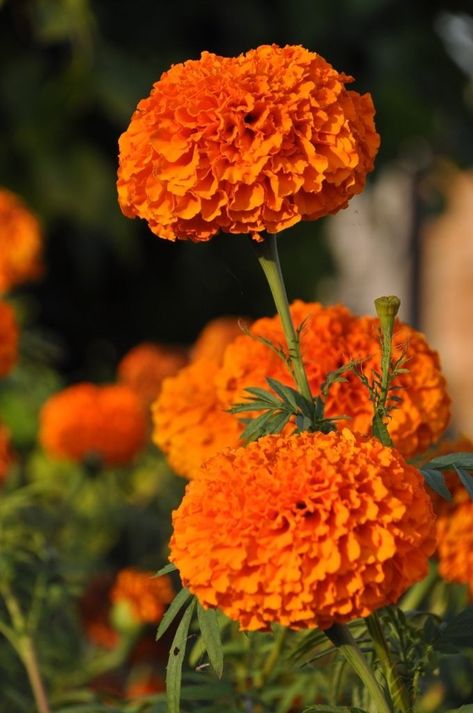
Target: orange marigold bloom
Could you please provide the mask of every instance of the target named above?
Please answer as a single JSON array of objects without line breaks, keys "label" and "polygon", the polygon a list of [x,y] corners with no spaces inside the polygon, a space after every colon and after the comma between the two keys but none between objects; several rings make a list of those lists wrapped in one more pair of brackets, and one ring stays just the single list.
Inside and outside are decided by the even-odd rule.
[{"label": "orange marigold bloom", "polygon": [[126,601],[129,605],[133,614],[140,623],[158,623],[162,617],[166,606],[172,601],[174,594],[170,578],[166,576],[155,577],[153,572],[142,571],[132,568],[127,568],[120,571],[117,576],[110,594],[111,601],[116,603]]},{"label": "orange marigold bloom", "polygon": [[192,363],[179,372],[177,376],[164,380],[160,396],[152,407],[154,428],[153,439],[157,446],[165,453],[170,465],[177,474],[192,478],[198,474],[202,463],[225,447],[239,445],[239,435],[243,429],[239,421],[233,416],[225,411],[217,396],[214,380],[218,367],[217,363],[206,359],[202,359]]},{"label": "orange marigold bloom", "polygon": [[49,398],[43,407],[40,417],[40,442],[47,453],[55,457],[81,461],[89,455],[97,454],[107,465],[122,465],[131,461],[145,444],[147,428],[146,418],[141,402],[133,391],[124,385],[99,386],[89,383],[81,383],[65,389]]},{"label": "orange marigold bloom", "polygon": [[19,197],[6,189],[0,188],[0,292],[6,292],[17,285],[38,277],[42,271],[41,255],[42,251],[42,239],[38,221],[30,212]]},{"label": "orange marigold bloom", "polygon": [[140,675],[134,675],[127,683],[125,694],[126,697],[130,699],[134,699],[155,693],[164,692],[166,689],[165,683],[162,678],[151,671],[148,671]]},{"label": "orange marigold bloom", "polygon": [[164,378],[175,375],[187,362],[187,357],[182,349],[169,347],[151,343],[143,343],[136,346],[125,355],[118,366],[118,376],[120,381],[126,384],[138,395],[145,405],[149,406],[158,395]]},{"label": "orange marigold bloom", "polygon": [[192,349],[192,360],[207,359],[221,364],[226,347],[237,337],[242,334],[242,329],[240,325],[240,318],[231,316],[226,317],[221,317],[211,320],[200,332]]},{"label": "orange marigold bloom", "polygon": [[382,606],[395,602],[408,587],[426,574],[428,558],[435,546],[435,525],[431,501],[423,486],[423,478],[396,450],[384,447],[377,439],[363,439],[344,428],[342,433],[266,436],[244,448],[223,451],[205,464],[201,476],[189,484],[180,507],[173,513],[174,533],[172,537],[170,558],[179,569],[183,582],[205,607],[217,607],[247,630],[266,630],[273,621],[295,629],[317,626],[328,629],[334,622],[344,622],[367,615]]},{"label": "orange marigold bloom", "polygon": [[462,583],[467,584],[473,597],[473,501],[468,498],[462,502],[452,511],[445,513],[439,517],[437,525],[439,572],[446,581]]},{"label": "orange marigold bloom", "polygon": [[344,87],[354,79],[337,71],[319,55],[298,46],[264,45],[232,59],[203,52],[200,59],[175,65],[155,83],[150,96],[140,101],[128,128],[119,141],[118,197],[124,215],[144,218],[156,235],[166,239],[208,240],[219,232],[250,234],[260,240],[262,232],[276,233],[302,220],[314,220],[345,207],[351,197],[363,189],[367,173],[371,170],[380,143],[373,122],[374,109],[370,94],[361,95]]},{"label": "orange marigold bloom", "polygon": [[[446,392],[445,380],[441,372],[437,353],[430,349],[423,335],[407,325],[397,322],[393,339],[395,357],[406,347],[408,373],[400,375],[393,383],[402,389],[395,393],[403,399],[390,416],[389,429],[395,445],[406,457],[424,451],[440,438],[448,424],[450,400]],[[353,359],[362,359],[364,373],[371,380],[380,366],[379,319],[369,317],[355,317],[345,308],[340,306],[324,307],[320,304],[297,301],[291,305],[291,314],[296,325],[304,324],[301,337],[301,351],[312,393],[318,395],[327,374]],[[265,377],[270,376],[294,387],[293,379],[283,361],[265,345],[248,336],[243,336],[237,338],[226,350],[222,367],[216,376],[217,393],[222,404],[226,406],[245,399],[245,389],[250,386],[266,386]],[[347,373],[345,382],[336,383],[331,387],[326,405],[326,416],[346,415],[351,429],[363,435],[369,435],[373,411],[367,389],[355,374]],[[262,336],[287,350],[279,316],[257,320],[249,330],[255,335]]]},{"label": "orange marigold bloom", "polygon": [[0,422],[0,485],[5,480],[9,469],[14,460],[10,442],[10,435],[8,429]]},{"label": "orange marigold bloom", "polygon": [[119,638],[117,631],[113,628],[109,622],[109,618],[111,605],[110,600],[110,592],[113,585],[114,578],[112,574],[103,574],[93,578],[82,597],[79,603],[80,614],[83,626],[88,639],[97,646],[108,649],[112,649],[117,645]]},{"label": "orange marigold bloom", "polygon": [[14,312],[10,305],[0,301],[0,377],[4,376],[10,372],[17,360],[18,340],[18,329]]}]

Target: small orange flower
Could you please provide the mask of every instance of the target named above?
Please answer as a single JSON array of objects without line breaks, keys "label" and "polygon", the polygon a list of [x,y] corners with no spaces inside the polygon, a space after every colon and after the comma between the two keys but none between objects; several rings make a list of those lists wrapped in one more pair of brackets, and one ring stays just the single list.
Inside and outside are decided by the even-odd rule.
[{"label": "small orange flower", "polygon": [[176,376],[165,380],[159,397],[152,407],[154,428],[153,439],[156,444],[166,455],[170,465],[176,473],[192,479],[199,473],[201,464],[208,458],[214,455],[224,447],[239,445],[239,435],[243,429],[239,421],[233,416],[225,411],[217,396],[214,380],[218,367],[217,363],[206,359],[202,359],[192,363],[179,372]]},{"label": "small orange flower", "polygon": [[251,234],[257,241],[263,232],[276,233],[302,220],[314,220],[345,207],[351,197],[363,189],[367,173],[371,171],[380,140],[374,126],[374,107],[369,94],[361,95],[344,87],[354,79],[338,72],[319,55],[298,46],[265,45],[234,58],[227,58],[204,52],[199,59],[175,65],[156,82],[149,97],[140,101],[127,130],[120,138],[120,163],[118,173],[118,193],[120,206],[126,216],[144,218],[156,235],[166,239],[208,240],[219,232]]},{"label": "small orange flower", "polygon": [[0,485],[5,481],[8,471],[14,460],[10,442],[10,435],[8,429],[0,422]]},{"label": "small orange flower", "polygon": [[146,673],[139,675],[135,675],[128,681],[125,694],[128,699],[135,699],[155,693],[165,692],[166,688],[164,681],[162,678],[151,671],[147,671]]},{"label": "small orange flower", "polygon": [[43,407],[40,418],[40,442],[47,453],[54,457],[63,458],[75,461],[81,461],[89,455],[97,454],[107,465],[122,465],[131,461],[145,444],[147,427],[145,414],[141,403],[135,393],[125,385],[98,386],[90,383],[81,383],[65,389],[49,398]]},{"label": "small orange flower", "polygon": [[166,606],[172,601],[174,594],[170,578],[166,576],[156,577],[153,572],[140,571],[133,568],[127,568],[120,571],[117,576],[110,594],[111,601],[115,603],[126,601],[129,605],[136,620],[142,623],[158,623],[162,617]]},{"label": "small orange flower", "polygon": [[239,317],[221,317],[211,320],[202,330],[198,336],[192,350],[192,360],[207,359],[221,364],[226,347],[238,336],[242,334],[242,330]]},{"label": "small orange flower", "polygon": [[41,257],[42,249],[42,239],[38,221],[29,211],[20,198],[6,189],[0,188],[0,292],[6,292],[17,285],[36,278],[42,273],[42,264]]},{"label": "small orange flower", "polygon": [[82,623],[88,639],[97,646],[107,649],[112,649],[117,645],[119,638],[117,631],[113,628],[109,622],[109,617],[111,605],[110,600],[110,592],[114,582],[114,578],[112,574],[102,574],[92,579],[80,601],[79,606]]},{"label": "small orange flower", "polygon": [[0,377],[7,375],[17,361],[18,339],[18,329],[13,309],[6,303],[0,301]]},{"label": "small orange flower", "polygon": [[344,622],[367,615],[378,608],[394,602],[411,584],[425,576],[429,557],[435,547],[435,525],[431,501],[423,486],[423,478],[395,449],[387,448],[374,438],[362,439],[345,429],[342,433],[266,436],[244,448],[224,451],[206,463],[200,476],[189,484],[180,506],[173,514],[174,533],[172,537],[170,558],[179,569],[183,582],[198,598],[204,607],[217,607],[247,630],[267,630],[273,621],[295,629],[317,626],[328,629],[334,622]]},{"label": "small orange flower", "polygon": [[118,367],[118,376],[120,381],[128,385],[140,398],[147,408],[159,394],[161,387],[164,378],[175,375],[186,363],[187,359],[183,349],[169,347],[151,343],[142,343],[130,350],[123,358]]}]

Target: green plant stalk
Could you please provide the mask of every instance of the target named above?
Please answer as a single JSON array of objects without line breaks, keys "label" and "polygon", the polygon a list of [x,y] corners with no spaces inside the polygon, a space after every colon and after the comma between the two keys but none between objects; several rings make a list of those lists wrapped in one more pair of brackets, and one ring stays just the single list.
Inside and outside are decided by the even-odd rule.
[{"label": "green plant stalk", "polygon": [[284,646],[288,633],[288,629],[285,627],[280,627],[275,636],[274,644],[267,658],[261,674],[261,682],[263,686],[268,681],[277,663],[279,657]]},{"label": "green plant stalk", "polygon": [[373,420],[373,434],[386,446],[392,446],[392,441],[387,428],[384,422],[386,403],[389,391],[391,367],[392,339],[394,327],[394,323],[400,304],[400,300],[395,296],[383,296],[375,300],[375,308],[380,321],[381,339],[381,346],[382,350],[381,359],[381,388],[378,401],[375,405],[375,412]]},{"label": "green plant stalk", "polygon": [[352,668],[360,678],[368,690],[376,707],[376,713],[393,713],[392,709],[386,698],[385,694],[381,687],[378,683],[367,661],[347,626],[342,624],[333,624],[329,629],[325,630],[325,634],[344,656]]},{"label": "green plant stalk", "polygon": [[398,605],[401,610],[405,612],[418,609],[420,605],[433,588],[438,580],[438,570],[436,562],[429,562],[429,571],[425,578],[417,583],[408,590]]},{"label": "green plant stalk", "polygon": [[407,690],[399,675],[397,667],[391,656],[378,615],[375,611],[365,619],[367,627],[373,641],[376,653],[381,664],[392,700],[396,708],[402,713],[411,713],[411,705],[409,695]]},{"label": "green plant stalk", "polygon": [[299,341],[291,317],[286,289],[283,277],[279,258],[276,235],[267,234],[262,242],[256,244],[256,252],[261,266],[268,282],[275,304],[278,313],[280,317],[288,348],[294,376],[299,391],[307,400],[312,401],[312,396],[302,360]]}]

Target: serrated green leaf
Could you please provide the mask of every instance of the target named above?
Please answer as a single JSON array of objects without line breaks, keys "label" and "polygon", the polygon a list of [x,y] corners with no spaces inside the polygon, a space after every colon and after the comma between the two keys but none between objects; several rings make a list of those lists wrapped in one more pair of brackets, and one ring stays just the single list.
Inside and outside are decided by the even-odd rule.
[{"label": "serrated green leaf", "polygon": [[473,476],[464,470],[464,469],[457,466],[453,466],[461,482],[464,486],[468,493],[471,499],[473,499]]},{"label": "serrated green leaf", "polygon": [[430,488],[447,501],[451,501],[452,496],[445,482],[444,476],[440,471],[430,468],[421,468],[420,471]]},{"label": "serrated green leaf", "polygon": [[372,432],[373,436],[377,438],[383,445],[388,446],[392,446],[392,441],[387,428],[380,414],[375,412],[372,423]]},{"label": "serrated green leaf", "polygon": [[269,385],[278,396],[291,408],[295,411],[299,408],[295,397],[295,391],[290,387],[285,385],[273,378],[267,376],[266,380]]},{"label": "serrated green leaf", "polygon": [[247,393],[272,405],[279,406],[281,401],[273,394],[267,390],[259,387],[247,387],[245,390]]},{"label": "serrated green leaf", "polygon": [[155,573],[154,577],[158,577],[177,571],[177,568],[175,564],[171,562],[166,565],[159,570]]},{"label": "serrated green leaf", "polygon": [[168,713],[180,713],[180,699],[182,668],[186,647],[189,629],[192,618],[197,601],[194,598],[186,609],[177,629],[175,636],[171,645],[166,672],[166,686]]},{"label": "serrated green leaf", "polygon": [[275,409],[280,410],[284,405],[281,401],[277,406],[273,406],[264,401],[255,399],[254,401],[250,401],[243,403],[238,403],[231,407],[228,411],[233,414],[256,411],[265,410],[273,410]]},{"label": "serrated green leaf", "polygon": [[467,470],[473,470],[473,453],[469,452],[459,452],[457,453],[449,454],[432,459],[425,467],[437,469],[441,470],[455,468],[453,467],[463,468]]},{"label": "serrated green leaf", "polygon": [[204,645],[215,673],[220,679],[223,673],[223,652],[220,633],[217,618],[217,612],[212,609],[205,609],[198,603],[197,611],[198,621]]},{"label": "serrated green leaf", "polygon": [[192,596],[190,591],[185,588],[182,588],[175,597],[167,610],[163,616],[156,633],[156,641],[158,641],[165,633],[186,601]]}]

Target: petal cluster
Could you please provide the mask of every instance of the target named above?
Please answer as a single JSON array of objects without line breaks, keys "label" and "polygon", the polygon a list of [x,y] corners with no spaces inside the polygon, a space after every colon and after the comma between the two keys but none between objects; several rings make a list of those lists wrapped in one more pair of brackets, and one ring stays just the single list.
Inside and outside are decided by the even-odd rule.
[{"label": "petal cluster", "polygon": [[154,234],[169,240],[184,239],[204,242],[219,232],[251,234],[257,240],[263,231],[276,233],[302,220],[313,220],[345,207],[351,197],[362,190],[379,146],[379,137],[374,128],[374,108],[370,95],[347,90],[345,85],[353,79],[337,71],[319,55],[298,46],[265,45],[234,58],[227,58],[204,52],[199,59],[175,65],[155,83],[150,96],[140,101],[129,126],[119,140],[118,194],[120,206],[126,216],[145,218]]},{"label": "petal cluster", "polygon": [[156,577],[153,572],[141,571],[130,567],[122,570],[118,573],[110,595],[112,602],[116,603],[125,601],[129,605],[135,619],[141,623],[156,623],[160,621],[166,607],[174,597],[174,592],[169,577],[165,576]]},{"label": "petal cluster", "polygon": [[37,278],[42,272],[42,237],[38,221],[30,212],[19,197],[6,189],[0,188],[0,293],[8,291],[12,288],[29,280]]},{"label": "petal cluster", "polygon": [[229,316],[215,318],[206,324],[199,334],[192,349],[191,353],[192,361],[203,359],[221,363],[226,347],[238,336],[242,334],[242,324],[238,317]]},{"label": "petal cluster", "polygon": [[40,442],[47,453],[54,457],[80,461],[91,455],[99,456],[106,465],[122,465],[131,461],[145,444],[147,428],[146,418],[142,404],[134,392],[124,385],[114,385],[100,386],[89,383],[82,383],[67,388],[51,397],[42,408],[40,419]]},{"label": "petal cluster", "polygon": [[14,312],[10,305],[4,302],[0,301],[0,377],[7,375],[11,370],[17,360],[18,342],[19,333]]},{"label": "petal cluster", "polygon": [[177,373],[186,363],[187,359],[184,350],[151,343],[142,343],[133,348],[123,357],[118,366],[118,377],[121,382],[129,386],[139,397],[145,405],[149,406],[159,393],[164,379]]},{"label": "petal cluster", "polygon": [[173,514],[174,529],[170,558],[179,569],[183,582],[198,598],[204,607],[217,607],[247,630],[266,630],[273,621],[295,629],[317,626],[322,628],[364,616],[380,607],[396,601],[407,588],[426,574],[428,558],[435,546],[435,525],[431,501],[424,488],[422,476],[395,450],[384,447],[375,439],[362,439],[346,429],[341,433],[267,436],[245,448],[224,451],[206,463],[199,478],[188,484],[181,506]]}]

